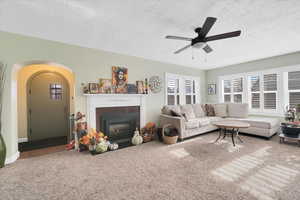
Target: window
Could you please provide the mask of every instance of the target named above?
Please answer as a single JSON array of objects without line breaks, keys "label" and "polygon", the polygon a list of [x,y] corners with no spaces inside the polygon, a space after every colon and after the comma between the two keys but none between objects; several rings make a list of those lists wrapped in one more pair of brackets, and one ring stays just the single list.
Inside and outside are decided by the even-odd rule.
[{"label": "window", "polygon": [[176,105],[180,104],[179,91],[179,79],[175,77],[169,77],[167,81],[167,105]]},{"label": "window", "polygon": [[300,104],[300,71],[291,71],[293,72],[288,72],[288,91],[289,105],[293,106],[297,106],[295,105]]},{"label": "window", "polygon": [[243,101],[243,78],[241,77],[237,77],[239,78],[236,78],[228,80],[223,80],[223,101],[225,102],[229,102],[242,103]]},{"label": "window", "polygon": [[173,74],[166,73],[166,81],[167,85],[166,92],[166,104],[169,105],[190,104],[194,104],[198,102],[199,98],[199,77],[184,76]]},{"label": "window", "polygon": [[50,99],[55,100],[62,100],[62,85],[60,84],[50,84]]}]

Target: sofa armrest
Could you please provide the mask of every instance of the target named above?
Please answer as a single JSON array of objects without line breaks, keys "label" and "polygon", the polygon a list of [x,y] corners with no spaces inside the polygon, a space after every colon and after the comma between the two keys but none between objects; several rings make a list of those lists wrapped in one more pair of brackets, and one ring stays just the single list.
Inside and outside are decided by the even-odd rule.
[{"label": "sofa armrest", "polygon": [[179,134],[179,138],[182,139],[183,139],[184,125],[184,118],[182,117],[178,117],[162,114],[160,116],[160,126],[163,127],[165,125],[170,124],[176,128],[178,130]]}]

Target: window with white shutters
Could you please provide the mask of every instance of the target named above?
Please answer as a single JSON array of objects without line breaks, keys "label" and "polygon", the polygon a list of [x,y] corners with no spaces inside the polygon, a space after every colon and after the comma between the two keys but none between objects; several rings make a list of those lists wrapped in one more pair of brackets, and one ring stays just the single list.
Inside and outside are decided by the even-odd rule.
[{"label": "window with white shutters", "polygon": [[241,77],[237,78],[236,78],[228,80],[223,80],[223,101],[225,102],[229,102],[242,103],[243,101],[243,78]]},{"label": "window with white shutters", "polygon": [[297,106],[295,105],[300,104],[300,71],[291,71],[293,72],[288,72],[288,83],[289,101],[289,105],[293,106]]},{"label": "window with white shutters", "polygon": [[271,110],[276,110],[277,108],[277,74],[275,73],[273,74],[264,74],[263,76],[263,80],[264,88],[263,86],[264,104],[264,109]]},{"label": "window with white shutters", "polygon": [[167,91],[166,96],[166,104],[169,105],[192,104],[193,104],[197,103],[199,94],[199,81],[197,77],[184,76],[172,74],[167,74],[166,77],[167,86],[166,91]]}]

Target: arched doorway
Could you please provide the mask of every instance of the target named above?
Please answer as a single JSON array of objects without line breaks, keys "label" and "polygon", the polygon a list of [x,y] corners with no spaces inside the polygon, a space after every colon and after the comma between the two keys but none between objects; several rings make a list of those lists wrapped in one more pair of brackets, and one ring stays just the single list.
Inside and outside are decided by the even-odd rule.
[{"label": "arched doorway", "polygon": [[[48,131],[48,138],[46,136],[46,132],[42,130],[41,126],[37,130],[37,125],[35,128],[36,131],[33,136],[30,132],[30,128],[33,131],[31,127],[33,121],[30,117],[29,112],[30,110],[29,87],[33,80],[37,78],[42,80],[46,77],[42,76],[48,76],[50,82],[52,76],[54,81],[52,86],[49,85],[47,87],[48,96],[50,99],[50,88],[52,87],[52,92],[57,92],[53,94],[53,99],[56,94],[56,98],[58,98],[59,85],[64,85],[64,91],[63,95],[65,95],[64,100],[67,100],[66,107],[64,105],[63,113],[59,112],[64,115],[64,118],[58,117],[55,123],[55,119],[53,122],[57,126],[61,126],[61,125],[68,126],[68,118],[71,113],[74,113],[74,100],[75,90],[74,85],[75,79],[74,75],[70,69],[62,65],[54,63],[37,61],[35,62],[27,63],[23,65],[17,65],[18,69],[17,68],[16,80],[17,90],[12,92],[16,92],[17,101],[16,108],[16,113],[18,138],[17,143],[24,143],[28,142],[41,140],[45,139],[53,138],[57,136],[68,135],[69,132],[67,127],[67,131],[58,131],[54,127],[51,135]],[[48,141],[48,143],[41,144],[41,147],[53,144],[54,146],[56,141]],[[48,119],[53,118],[51,119],[57,118],[50,114],[45,115],[49,117]],[[44,126],[45,130],[50,130],[49,126]],[[60,120],[65,122],[60,122],[60,125],[57,122]],[[37,133],[41,133],[39,138]],[[34,122],[35,124],[39,124],[39,122]],[[64,132],[62,133],[56,133],[58,132]],[[37,145],[36,148],[40,148]],[[63,127],[60,129],[64,129]],[[19,147],[19,151],[21,150]],[[46,95],[46,88],[45,91]]]},{"label": "arched doorway", "polygon": [[63,76],[56,72],[46,71],[41,71],[32,75],[28,81],[27,86],[27,114],[28,128],[27,135],[28,141],[19,143],[19,150],[24,151],[46,147],[67,144],[69,134],[69,128],[68,123],[70,103],[69,98],[69,85],[67,81]]}]

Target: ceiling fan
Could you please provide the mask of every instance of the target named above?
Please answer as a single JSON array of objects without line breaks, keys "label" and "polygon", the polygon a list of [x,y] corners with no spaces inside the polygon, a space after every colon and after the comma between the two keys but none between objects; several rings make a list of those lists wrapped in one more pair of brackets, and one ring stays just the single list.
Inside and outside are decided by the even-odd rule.
[{"label": "ceiling fan", "polygon": [[206,53],[210,53],[214,50],[207,44],[206,43],[211,41],[229,38],[240,36],[241,32],[240,30],[221,34],[206,37],[208,33],[214,24],[216,22],[217,18],[211,17],[207,17],[202,27],[199,27],[194,30],[198,35],[197,37],[193,38],[174,36],[170,35],[166,36],[166,39],[170,39],[181,40],[190,41],[190,44],[174,52],[174,54],[177,54],[189,48],[190,47],[202,48]]}]

